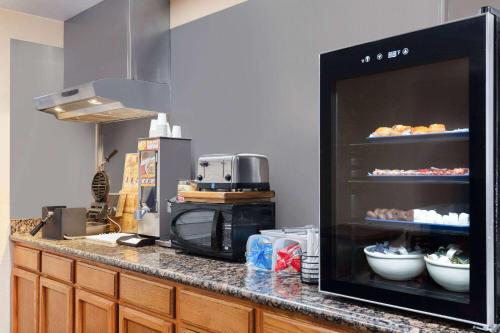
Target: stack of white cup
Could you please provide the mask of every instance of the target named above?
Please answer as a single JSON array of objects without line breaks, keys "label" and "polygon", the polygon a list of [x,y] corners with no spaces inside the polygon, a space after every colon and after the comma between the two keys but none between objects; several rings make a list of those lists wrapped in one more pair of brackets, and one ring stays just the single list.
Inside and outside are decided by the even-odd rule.
[{"label": "stack of white cup", "polygon": [[166,113],[159,113],[157,119],[155,119],[151,120],[151,123],[149,133],[149,137],[170,137],[172,136],[170,126],[167,120],[167,116]]}]

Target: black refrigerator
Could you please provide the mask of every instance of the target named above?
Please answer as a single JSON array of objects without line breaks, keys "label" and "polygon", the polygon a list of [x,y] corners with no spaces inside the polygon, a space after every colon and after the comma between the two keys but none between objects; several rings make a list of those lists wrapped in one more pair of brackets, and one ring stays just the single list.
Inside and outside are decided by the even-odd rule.
[{"label": "black refrigerator", "polygon": [[326,53],[320,56],[320,292],[460,321],[490,330],[498,323],[498,222],[498,50],[500,21],[496,10],[486,6],[480,15],[430,28]]}]

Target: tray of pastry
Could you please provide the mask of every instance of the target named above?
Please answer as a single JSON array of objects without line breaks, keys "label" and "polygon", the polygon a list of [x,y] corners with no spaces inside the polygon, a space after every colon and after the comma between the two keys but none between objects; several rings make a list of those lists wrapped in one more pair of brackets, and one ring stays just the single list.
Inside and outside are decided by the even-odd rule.
[{"label": "tray of pastry", "polygon": [[458,140],[464,140],[469,138],[469,128],[462,128],[450,130],[447,130],[445,124],[432,124],[428,126],[415,126],[415,127],[404,125],[395,125],[391,127],[380,127],[378,128],[366,138],[370,142],[404,142],[427,141]]},{"label": "tray of pastry", "polygon": [[428,168],[411,170],[387,169],[376,169],[368,174],[369,179],[392,181],[420,181],[424,180],[439,181],[468,181],[469,177],[469,168],[441,168],[432,167]]},{"label": "tray of pastry", "polygon": [[436,209],[411,209],[407,210],[394,208],[393,209],[377,208],[366,212],[365,221],[373,223],[386,224],[395,224],[405,226],[413,226],[422,229],[448,230],[452,231],[467,232],[470,224],[470,217],[468,213],[463,211],[447,211],[441,215]]},{"label": "tray of pastry", "polygon": [[403,182],[414,181],[421,181],[442,182],[440,181],[449,182],[469,182],[469,176],[428,176],[424,175],[418,176],[379,176],[369,175],[367,180],[378,181],[399,181]]}]

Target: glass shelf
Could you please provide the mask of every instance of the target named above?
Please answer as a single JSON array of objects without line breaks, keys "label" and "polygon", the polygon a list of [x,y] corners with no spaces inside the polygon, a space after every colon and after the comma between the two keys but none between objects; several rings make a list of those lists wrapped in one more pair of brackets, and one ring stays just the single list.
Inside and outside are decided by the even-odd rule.
[{"label": "glass shelf", "polygon": [[390,182],[391,183],[442,183],[469,184],[469,176],[365,176],[367,177],[356,178],[348,180],[349,183],[375,183],[379,182],[384,183]]},{"label": "glass shelf", "polygon": [[428,276],[424,275],[409,281],[391,281],[383,278],[372,272],[366,272],[357,274],[357,277],[354,278],[354,282],[366,285],[370,285],[378,288],[382,288],[390,290],[403,292],[417,295],[426,296],[439,299],[467,304],[470,300],[468,293],[463,293],[448,291],[442,288],[432,281]]},{"label": "glass shelf", "polygon": [[370,218],[365,218],[365,223],[370,225],[377,226],[382,226],[390,228],[397,228],[412,229],[420,231],[427,231],[448,232],[456,234],[469,234],[469,226],[461,225],[455,225],[441,224],[418,222],[408,221],[390,220],[386,220]]},{"label": "glass shelf", "polygon": [[469,130],[464,130],[462,131],[451,131],[439,133],[420,134],[412,135],[391,136],[377,137],[367,137],[366,140],[371,143],[405,143],[441,141],[465,141],[469,139]]}]

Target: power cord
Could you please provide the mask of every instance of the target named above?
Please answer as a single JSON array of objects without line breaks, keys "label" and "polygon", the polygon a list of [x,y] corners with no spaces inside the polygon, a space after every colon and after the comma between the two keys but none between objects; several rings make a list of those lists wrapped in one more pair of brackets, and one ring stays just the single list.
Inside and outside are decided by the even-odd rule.
[{"label": "power cord", "polygon": [[122,231],[120,224],[119,224],[112,219],[109,215],[108,213],[107,215],[107,219],[111,220],[109,221],[111,222],[118,227],[118,233],[121,233],[121,229]]}]

